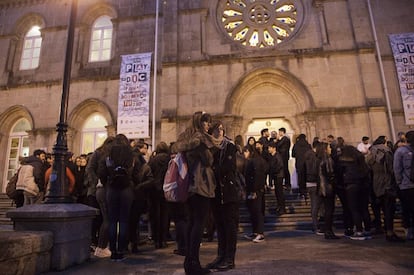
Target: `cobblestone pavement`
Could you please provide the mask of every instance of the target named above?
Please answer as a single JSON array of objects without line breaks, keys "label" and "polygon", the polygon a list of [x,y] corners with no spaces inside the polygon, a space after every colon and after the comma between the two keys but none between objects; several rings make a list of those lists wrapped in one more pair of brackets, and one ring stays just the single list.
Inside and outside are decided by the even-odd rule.
[{"label": "cobblestone pavement", "polygon": [[[224,274],[258,274],[262,275],[271,274],[386,274],[414,274],[414,240],[403,243],[388,243],[383,236],[374,236],[372,240],[358,241],[342,238],[338,240],[325,240],[323,236],[314,235],[306,231],[287,231],[285,232],[265,232],[266,240],[262,243],[255,243],[243,239],[240,234],[237,248],[236,265],[235,269],[219,273]],[[129,254],[123,262],[113,262],[107,258],[103,259],[92,256],[90,260],[82,264],[71,267],[64,271],[46,273],[63,275],[72,274],[92,275],[101,274],[177,274],[184,274],[183,265],[184,257],[173,254],[174,243],[170,243],[167,248],[156,250],[148,245],[142,245],[139,254]],[[203,266],[214,259],[216,254],[217,243],[214,241],[209,243],[203,243],[200,252],[200,259]]]}]

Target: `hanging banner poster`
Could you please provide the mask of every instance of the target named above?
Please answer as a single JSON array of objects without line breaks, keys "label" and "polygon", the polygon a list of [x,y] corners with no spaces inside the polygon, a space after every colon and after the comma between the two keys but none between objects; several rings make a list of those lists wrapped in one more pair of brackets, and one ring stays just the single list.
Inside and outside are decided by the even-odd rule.
[{"label": "hanging banner poster", "polygon": [[117,134],[124,134],[129,138],[145,138],[149,137],[149,106],[150,84],[151,60],[152,53],[140,53],[142,54],[122,55],[122,59],[120,71],[120,80],[118,104]]},{"label": "hanging banner poster", "polygon": [[404,33],[402,34],[390,34],[389,38],[392,50],[394,57],[397,74],[398,77],[405,117],[405,123],[408,125],[414,125],[414,33]]}]

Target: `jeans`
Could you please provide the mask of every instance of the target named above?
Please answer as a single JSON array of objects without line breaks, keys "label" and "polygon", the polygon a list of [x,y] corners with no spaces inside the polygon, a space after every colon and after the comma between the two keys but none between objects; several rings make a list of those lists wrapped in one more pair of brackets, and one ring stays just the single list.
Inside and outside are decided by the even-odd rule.
[{"label": "jeans", "polygon": [[359,183],[355,183],[347,184],[346,189],[346,194],[350,211],[351,211],[352,216],[357,232],[362,232],[364,228],[366,232],[371,230],[371,223],[370,216],[368,208],[369,200],[369,186],[363,183],[357,182]]},{"label": "jeans", "polygon": [[96,199],[99,205],[100,212],[102,217],[102,222],[99,229],[98,240],[98,244],[96,245],[100,248],[106,248],[108,244],[109,240],[108,232],[109,222],[108,211],[108,207],[106,201],[106,188],[104,187],[98,187],[96,190]]},{"label": "jeans", "polygon": [[168,206],[170,216],[173,221],[175,225],[175,229],[176,233],[175,240],[177,245],[177,249],[181,252],[186,252],[187,246],[186,239],[187,239],[186,235],[187,235],[189,215],[187,205],[186,203],[170,202],[169,201]]},{"label": "jeans", "polygon": [[237,238],[239,219],[239,202],[233,202],[222,204],[219,201],[215,200],[212,205],[212,206],[217,228],[218,248],[218,256],[227,261],[234,262],[236,250]]},{"label": "jeans", "polygon": [[317,187],[316,186],[312,186],[307,188],[309,194],[311,209],[311,214],[313,227],[313,231],[317,232],[316,231],[321,228],[319,228],[319,222],[318,217],[320,208],[322,204],[322,198],[318,193]]},{"label": "jeans", "polygon": [[252,226],[252,233],[263,234],[264,230],[264,216],[262,206],[264,196],[262,192],[257,192],[257,198],[255,199],[247,199],[246,202],[250,215]]},{"label": "jeans", "polygon": [[399,195],[401,203],[403,215],[404,228],[413,228],[414,226],[414,188],[410,188],[412,189],[408,189],[400,190]]},{"label": "jeans", "polygon": [[108,206],[109,228],[109,235],[110,249],[112,253],[125,253],[127,249],[128,233],[128,225],[130,214],[131,207],[133,199],[133,194],[132,189],[128,187],[122,189],[109,186],[108,185],[106,197]]},{"label": "jeans", "polygon": [[194,261],[199,262],[199,254],[201,241],[204,228],[210,205],[210,199],[206,197],[196,194],[189,196],[187,203],[188,202],[189,209],[189,221],[187,233],[187,251],[186,258],[185,262]]}]

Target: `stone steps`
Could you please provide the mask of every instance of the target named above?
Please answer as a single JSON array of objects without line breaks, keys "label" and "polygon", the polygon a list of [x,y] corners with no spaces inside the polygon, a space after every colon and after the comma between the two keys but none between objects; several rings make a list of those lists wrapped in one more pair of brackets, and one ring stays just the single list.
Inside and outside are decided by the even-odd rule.
[{"label": "stone steps", "polygon": [[[280,216],[275,213],[276,200],[274,194],[266,194],[265,197],[266,206],[265,215],[265,231],[286,230],[312,230],[312,224],[310,212],[310,202],[299,198],[297,194],[292,193],[290,194],[285,194],[286,200],[286,205],[287,213]],[[15,207],[11,200],[4,193],[0,193],[0,226],[10,227],[12,224],[11,220],[4,215],[9,210]],[[251,230],[250,216],[247,209],[245,202],[240,202],[240,219],[239,230],[242,232],[250,232]],[[343,228],[341,217],[342,213],[342,208],[338,199],[337,198],[334,216],[334,226],[337,228]],[[396,230],[402,230],[401,212],[398,204],[396,215],[394,223]],[[145,231],[148,227],[145,225],[139,226]]]}]

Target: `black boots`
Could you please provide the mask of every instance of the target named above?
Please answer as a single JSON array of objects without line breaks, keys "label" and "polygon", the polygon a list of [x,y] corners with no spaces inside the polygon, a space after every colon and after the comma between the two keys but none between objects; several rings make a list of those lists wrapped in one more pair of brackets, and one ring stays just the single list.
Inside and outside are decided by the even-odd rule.
[{"label": "black boots", "polygon": [[208,264],[207,264],[206,268],[211,269],[217,269],[218,264],[219,265],[224,261],[224,257],[218,256],[214,261]]},{"label": "black boots", "polygon": [[234,260],[230,259],[226,259],[222,257],[218,256],[215,260],[207,265],[206,268],[211,269],[215,269],[220,271],[224,271],[235,268]]},{"label": "black boots", "polygon": [[184,264],[184,269],[186,274],[189,275],[202,275],[207,274],[211,272],[208,268],[202,268],[199,261],[195,259],[189,259],[186,257]]},{"label": "black boots", "polygon": [[225,260],[223,261],[215,267],[220,271],[225,271],[230,269],[234,269],[235,267],[234,260]]}]

